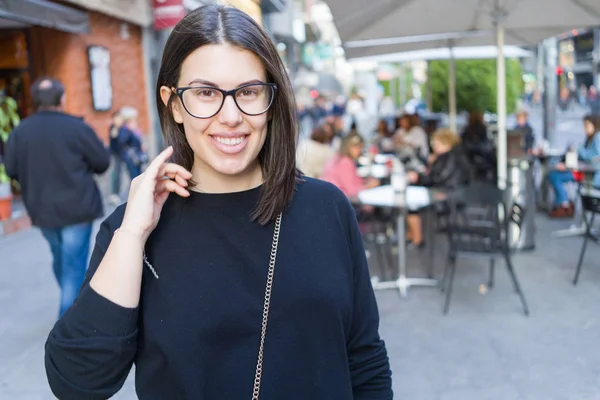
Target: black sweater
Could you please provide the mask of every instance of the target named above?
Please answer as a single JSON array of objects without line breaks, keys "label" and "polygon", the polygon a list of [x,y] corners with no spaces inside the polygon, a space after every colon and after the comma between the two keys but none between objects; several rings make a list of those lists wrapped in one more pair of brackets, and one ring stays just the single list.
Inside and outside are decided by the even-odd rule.
[{"label": "black sweater", "polygon": [[21,122],[10,135],[6,148],[5,163],[7,174],[20,183],[24,202],[34,225],[43,228],[56,228],[91,221],[103,215],[102,199],[94,178],[94,174],[100,174],[108,169],[110,161],[109,153],[94,131],[79,118],[57,111],[39,111]]},{"label": "black sweater", "polygon": [[[250,399],[257,360],[265,286],[274,224],[263,226],[249,220],[249,213],[258,199],[260,187],[244,192],[225,194],[204,194],[193,192],[187,200],[172,194],[163,208],[159,224],[146,244],[146,254],[160,278],[154,278],[148,267],[144,268],[140,306],[135,309],[123,308],[102,297],[89,287],[89,282],[123,217],[124,209],[120,208],[103,223],[98,234],[86,281],[75,303],[56,324],[47,339],[45,363],[49,382],[58,399],[107,399],[120,389],[132,365],[136,363],[136,390],[140,399]],[[378,335],[379,316],[369,277],[365,255],[354,212],[345,196],[331,184],[309,179],[298,185],[292,203],[283,215],[265,346],[261,400],[392,399],[391,376],[385,345]]]}]

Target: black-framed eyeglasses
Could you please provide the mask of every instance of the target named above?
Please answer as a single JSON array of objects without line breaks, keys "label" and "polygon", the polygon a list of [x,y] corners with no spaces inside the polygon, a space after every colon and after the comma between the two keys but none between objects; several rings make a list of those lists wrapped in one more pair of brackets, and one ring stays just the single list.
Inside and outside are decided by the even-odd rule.
[{"label": "black-framed eyeglasses", "polygon": [[176,94],[180,99],[187,113],[196,118],[203,119],[211,118],[220,112],[228,95],[232,96],[236,105],[241,112],[250,116],[255,116],[263,114],[268,111],[273,103],[277,89],[277,84],[273,83],[250,83],[228,91],[209,86],[193,86],[174,88]]}]

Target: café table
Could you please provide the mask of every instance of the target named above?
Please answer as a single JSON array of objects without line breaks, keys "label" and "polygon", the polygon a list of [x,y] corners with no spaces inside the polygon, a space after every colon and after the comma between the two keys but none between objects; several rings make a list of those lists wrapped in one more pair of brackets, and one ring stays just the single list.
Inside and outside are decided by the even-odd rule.
[{"label": "caf\u00e9 table", "polygon": [[447,194],[439,191],[417,186],[408,186],[404,192],[395,192],[391,185],[386,185],[370,189],[364,190],[359,193],[357,197],[350,200],[357,205],[367,205],[382,208],[389,208],[395,210],[397,214],[396,224],[398,244],[398,277],[395,281],[373,282],[373,288],[377,290],[398,289],[402,297],[406,297],[408,293],[408,289],[413,286],[419,286],[438,287],[438,280],[430,278],[412,277],[407,277],[406,240],[405,223],[407,212],[420,211],[426,209],[437,203],[444,202],[447,198]]}]

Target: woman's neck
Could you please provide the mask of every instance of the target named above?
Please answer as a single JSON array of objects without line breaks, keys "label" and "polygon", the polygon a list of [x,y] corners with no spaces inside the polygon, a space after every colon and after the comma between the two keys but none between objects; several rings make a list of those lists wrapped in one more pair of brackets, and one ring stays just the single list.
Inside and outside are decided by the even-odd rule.
[{"label": "woman's neck", "polygon": [[230,193],[246,191],[257,187],[264,182],[262,170],[258,162],[253,166],[249,166],[244,172],[235,175],[221,174],[202,162],[196,162],[192,168],[192,178],[196,184],[192,190],[207,193]]}]

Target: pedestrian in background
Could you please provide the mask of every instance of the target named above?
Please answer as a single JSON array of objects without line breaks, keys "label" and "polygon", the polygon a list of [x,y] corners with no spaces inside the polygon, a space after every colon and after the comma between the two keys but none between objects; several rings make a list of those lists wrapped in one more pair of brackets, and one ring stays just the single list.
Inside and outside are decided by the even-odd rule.
[{"label": "pedestrian in background", "polygon": [[529,118],[528,112],[524,110],[519,110],[516,115],[516,125],[514,129],[517,131],[519,131],[522,136],[522,145],[524,152],[529,153],[533,150],[535,142],[535,138],[532,127],[529,123],[528,116]]},{"label": "pedestrian in background", "polygon": [[119,114],[122,121],[118,136],[119,148],[122,159],[127,168],[131,180],[141,174],[142,166],[148,159],[144,151],[142,142],[143,138],[138,123],[138,110],[132,107],[125,107],[121,109]]},{"label": "pedestrian in background", "polygon": [[20,183],[24,202],[33,225],[39,227],[48,242],[53,256],[53,271],[61,290],[59,316],[73,303],[84,280],[89,251],[92,222],[103,215],[102,199],[93,174],[101,174],[108,169],[110,161],[109,153],[94,131],[81,119],[64,112],[65,91],[63,86],[57,79],[41,78],[32,85],[31,94],[36,112],[21,122],[9,136],[5,158],[6,173]]}]

